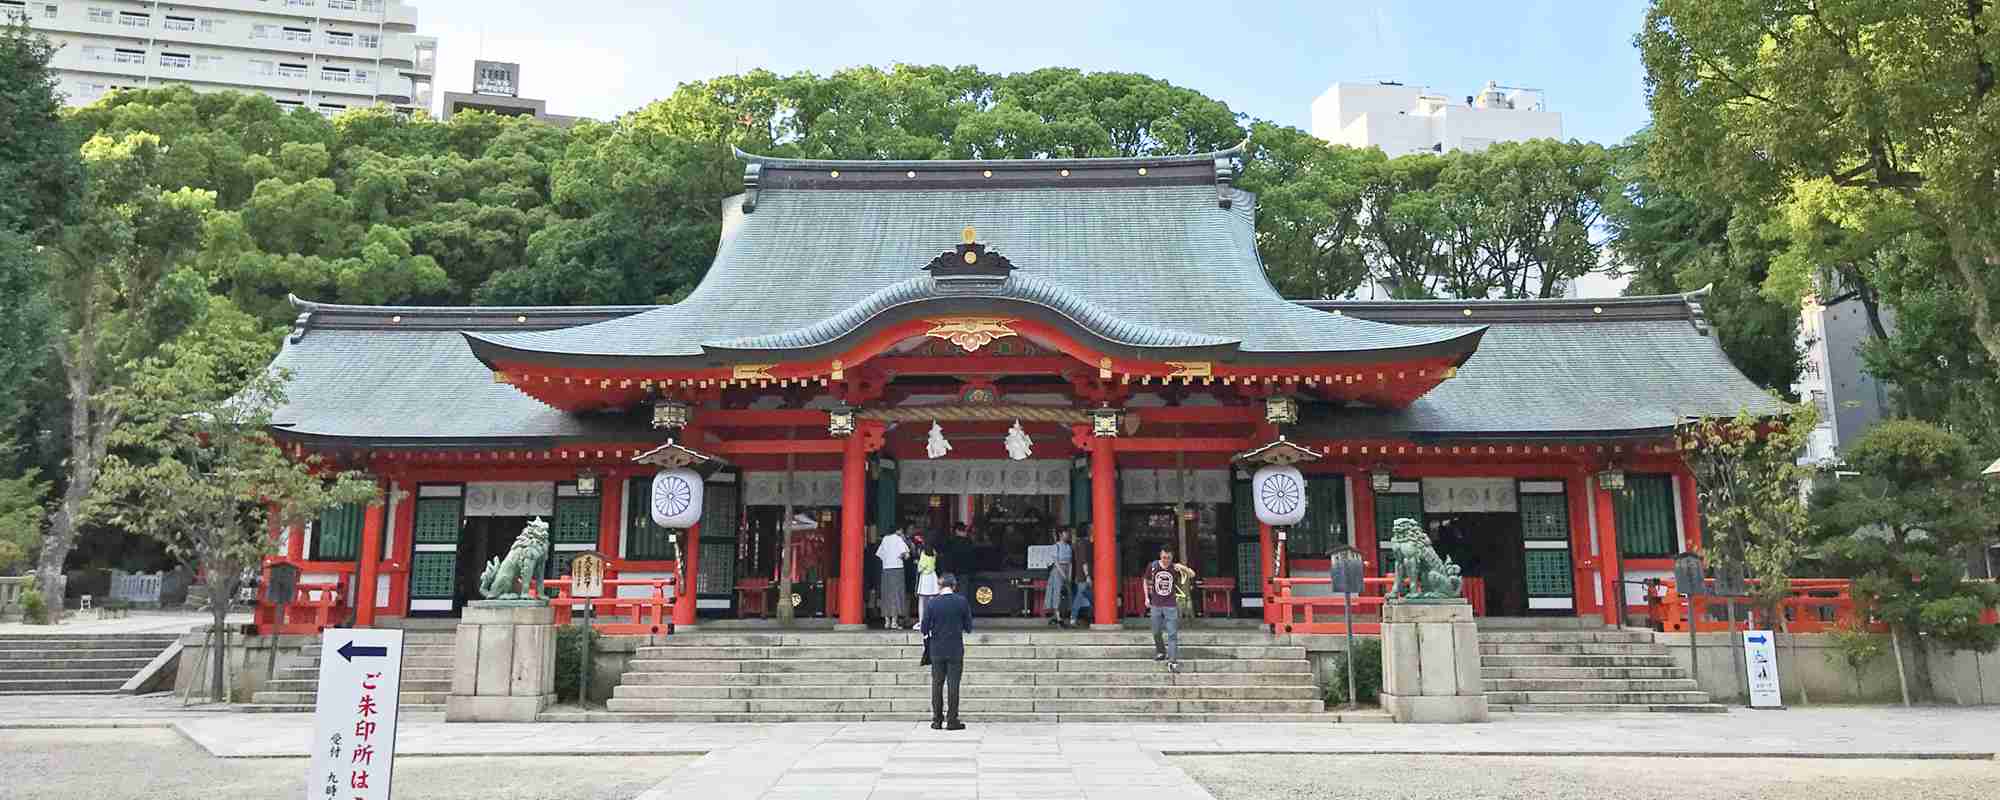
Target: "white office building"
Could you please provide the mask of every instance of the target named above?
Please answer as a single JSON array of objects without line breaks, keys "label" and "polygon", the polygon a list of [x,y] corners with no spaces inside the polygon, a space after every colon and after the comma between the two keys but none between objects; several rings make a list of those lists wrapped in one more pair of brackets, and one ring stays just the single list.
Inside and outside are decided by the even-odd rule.
[{"label": "white office building", "polygon": [[90,104],[110,90],[180,83],[201,91],[241,90],[268,93],[282,106],[310,109],[330,115],[349,108],[385,104],[399,110],[431,109],[437,39],[416,34],[417,9],[396,0],[187,0],[170,4],[132,0],[0,0],[0,15],[26,15],[31,26],[61,46],[50,64],[70,105]]},{"label": "white office building", "polygon": [[1311,133],[1329,142],[1356,147],[1378,147],[1391,157],[1427,151],[1481,150],[1497,142],[1545,138],[1562,139],[1562,114],[1548,110],[1540,90],[1500,86],[1489,81],[1478,93],[1457,98],[1424,88],[1391,82],[1338,82],[1311,103]]}]

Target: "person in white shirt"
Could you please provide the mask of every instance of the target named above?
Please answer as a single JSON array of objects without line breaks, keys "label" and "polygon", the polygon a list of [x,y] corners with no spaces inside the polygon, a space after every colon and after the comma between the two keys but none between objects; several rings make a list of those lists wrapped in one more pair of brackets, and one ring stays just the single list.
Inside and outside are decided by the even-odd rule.
[{"label": "person in white shirt", "polygon": [[879,582],[880,594],[880,606],[885,622],[885,629],[898,630],[902,628],[901,618],[908,614],[904,566],[911,553],[909,546],[900,529],[895,529],[885,536],[877,547],[876,554],[882,565]]}]

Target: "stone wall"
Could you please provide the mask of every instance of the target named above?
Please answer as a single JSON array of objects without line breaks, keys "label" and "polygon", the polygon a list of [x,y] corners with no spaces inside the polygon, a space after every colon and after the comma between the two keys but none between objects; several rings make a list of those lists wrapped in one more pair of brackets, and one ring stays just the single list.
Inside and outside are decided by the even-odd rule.
[{"label": "stone wall", "polygon": [[[227,635],[225,650],[225,688],[231,695],[231,702],[246,702],[269,681],[280,666],[303,652],[306,647],[319,647],[319,637],[315,635],[247,636],[233,630]],[[183,635],[181,641],[182,649],[176,671],[174,689],[176,697],[187,699],[191,690],[197,700],[208,700],[212,666],[205,659],[213,640],[205,627]]]},{"label": "stone wall", "polygon": [[[1888,652],[1864,667],[1859,677],[1840,659],[1829,635],[1819,634],[1776,634],[1781,690],[1787,704],[1801,703],[1801,682],[1813,703],[1900,703],[1901,696],[1895,662]],[[1980,655],[1933,650],[1929,657],[1936,702],[1967,704],[2000,704],[2000,652]],[[1740,633],[1713,632],[1700,634],[1694,650],[1699,653],[1699,683],[1717,702],[1744,703]],[[1655,633],[1656,638],[1684,669],[1692,664],[1687,633]],[[1912,682],[1916,682],[1914,653],[1906,642],[1904,657]]]}]

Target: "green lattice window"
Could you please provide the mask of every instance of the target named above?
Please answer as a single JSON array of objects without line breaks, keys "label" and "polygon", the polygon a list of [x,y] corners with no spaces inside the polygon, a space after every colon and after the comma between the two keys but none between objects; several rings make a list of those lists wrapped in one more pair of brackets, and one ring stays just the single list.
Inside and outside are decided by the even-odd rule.
[{"label": "green lattice window", "polygon": [[600,500],[594,497],[558,497],[555,502],[554,522],[551,528],[552,542],[560,544],[594,544],[598,541]]},{"label": "green lattice window", "polygon": [[309,557],[313,560],[340,561],[351,561],[358,557],[360,539],[365,516],[365,505],[360,503],[350,503],[321,512],[315,524],[312,551]]},{"label": "green lattice window", "polygon": [[740,515],[738,500],[739,484],[707,484],[704,493],[700,560],[697,587],[698,593],[725,594],[733,591],[735,583],[736,537]]},{"label": "green lattice window", "polygon": [[650,502],[653,480],[649,477],[632,478],[629,490],[631,517],[626,528],[626,558],[636,560],[670,560],[674,559],[673,544],[669,538],[670,532],[654,523],[650,514]]},{"label": "green lattice window", "polygon": [[451,598],[454,592],[456,554],[451,552],[418,552],[413,554],[411,569],[411,596],[421,598]]},{"label": "green lattice window", "polygon": [[1671,475],[1628,475],[1624,492],[1614,492],[1618,541],[1622,556],[1630,558],[1666,558],[1674,555],[1678,546]]},{"label": "green lattice window", "polygon": [[1525,494],[1519,494],[1519,508],[1522,526],[1523,538],[1530,541],[1568,541],[1570,535],[1566,496],[1562,494]]},{"label": "green lattice window", "polygon": [[1260,542],[1253,539],[1249,541],[1239,541],[1236,547],[1237,555],[1237,585],[1240,591],[1262,594],[1262,570],[1263,565]]},{"label": "green lattice window", "polygon": [[1526,551],[1526,582],[1529,595],[1539,597],[1570,597],[1573,593],[1573,574],[1569,552],[1565,550],[1543,549],[1531,549]]},{"label": "green lattice window", "polygon": [[1386,494],[1375,495],[1375,526],[1380,556],[1379,574],[1386,575],[1394,570],[1393,558],[1388,543],[1392,537],[1394,520],[1405,518],[1415,519],[1420,525],[1424,522],[1423,501],[1420,493]]},{"label": "green lattice window", "polygon": [[456,544],[460,535],[462,499],[457,497],[425,497],[417,499],[414,515],[414,526],[413,541],[418,544]]},{"label": "green lattice window", "polygon": [[1307,508],[1304,518],[1288,532],[1288,554],[1295,556],[1324,556],[1347,541],[1345,530],[1346,521],[1344,479],[1340,476],[1309,476],[1307,482]]}]

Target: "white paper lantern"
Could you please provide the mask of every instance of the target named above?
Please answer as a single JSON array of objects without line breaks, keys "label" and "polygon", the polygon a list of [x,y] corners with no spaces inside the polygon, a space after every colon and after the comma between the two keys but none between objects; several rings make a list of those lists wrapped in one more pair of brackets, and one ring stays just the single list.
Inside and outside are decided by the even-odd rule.
[{"label": "white paper lantern", "polygon": [[1265,524],[1276,526],[1287,526],[1296,524],[1303,519],[1306,509],[1305,479],[1296,467],[1281,465],[1268,465],[1259,469],[1252,477],[1251,492],[1258,519]]},{"label": "white paper lantern", "polygon": [[661,527],[672,529],[686,529],[700,522],[703,505],[703,483],[701,477],[691,469],[681,468],[661,471],[653,477],[650,510],[652,520]]}]

